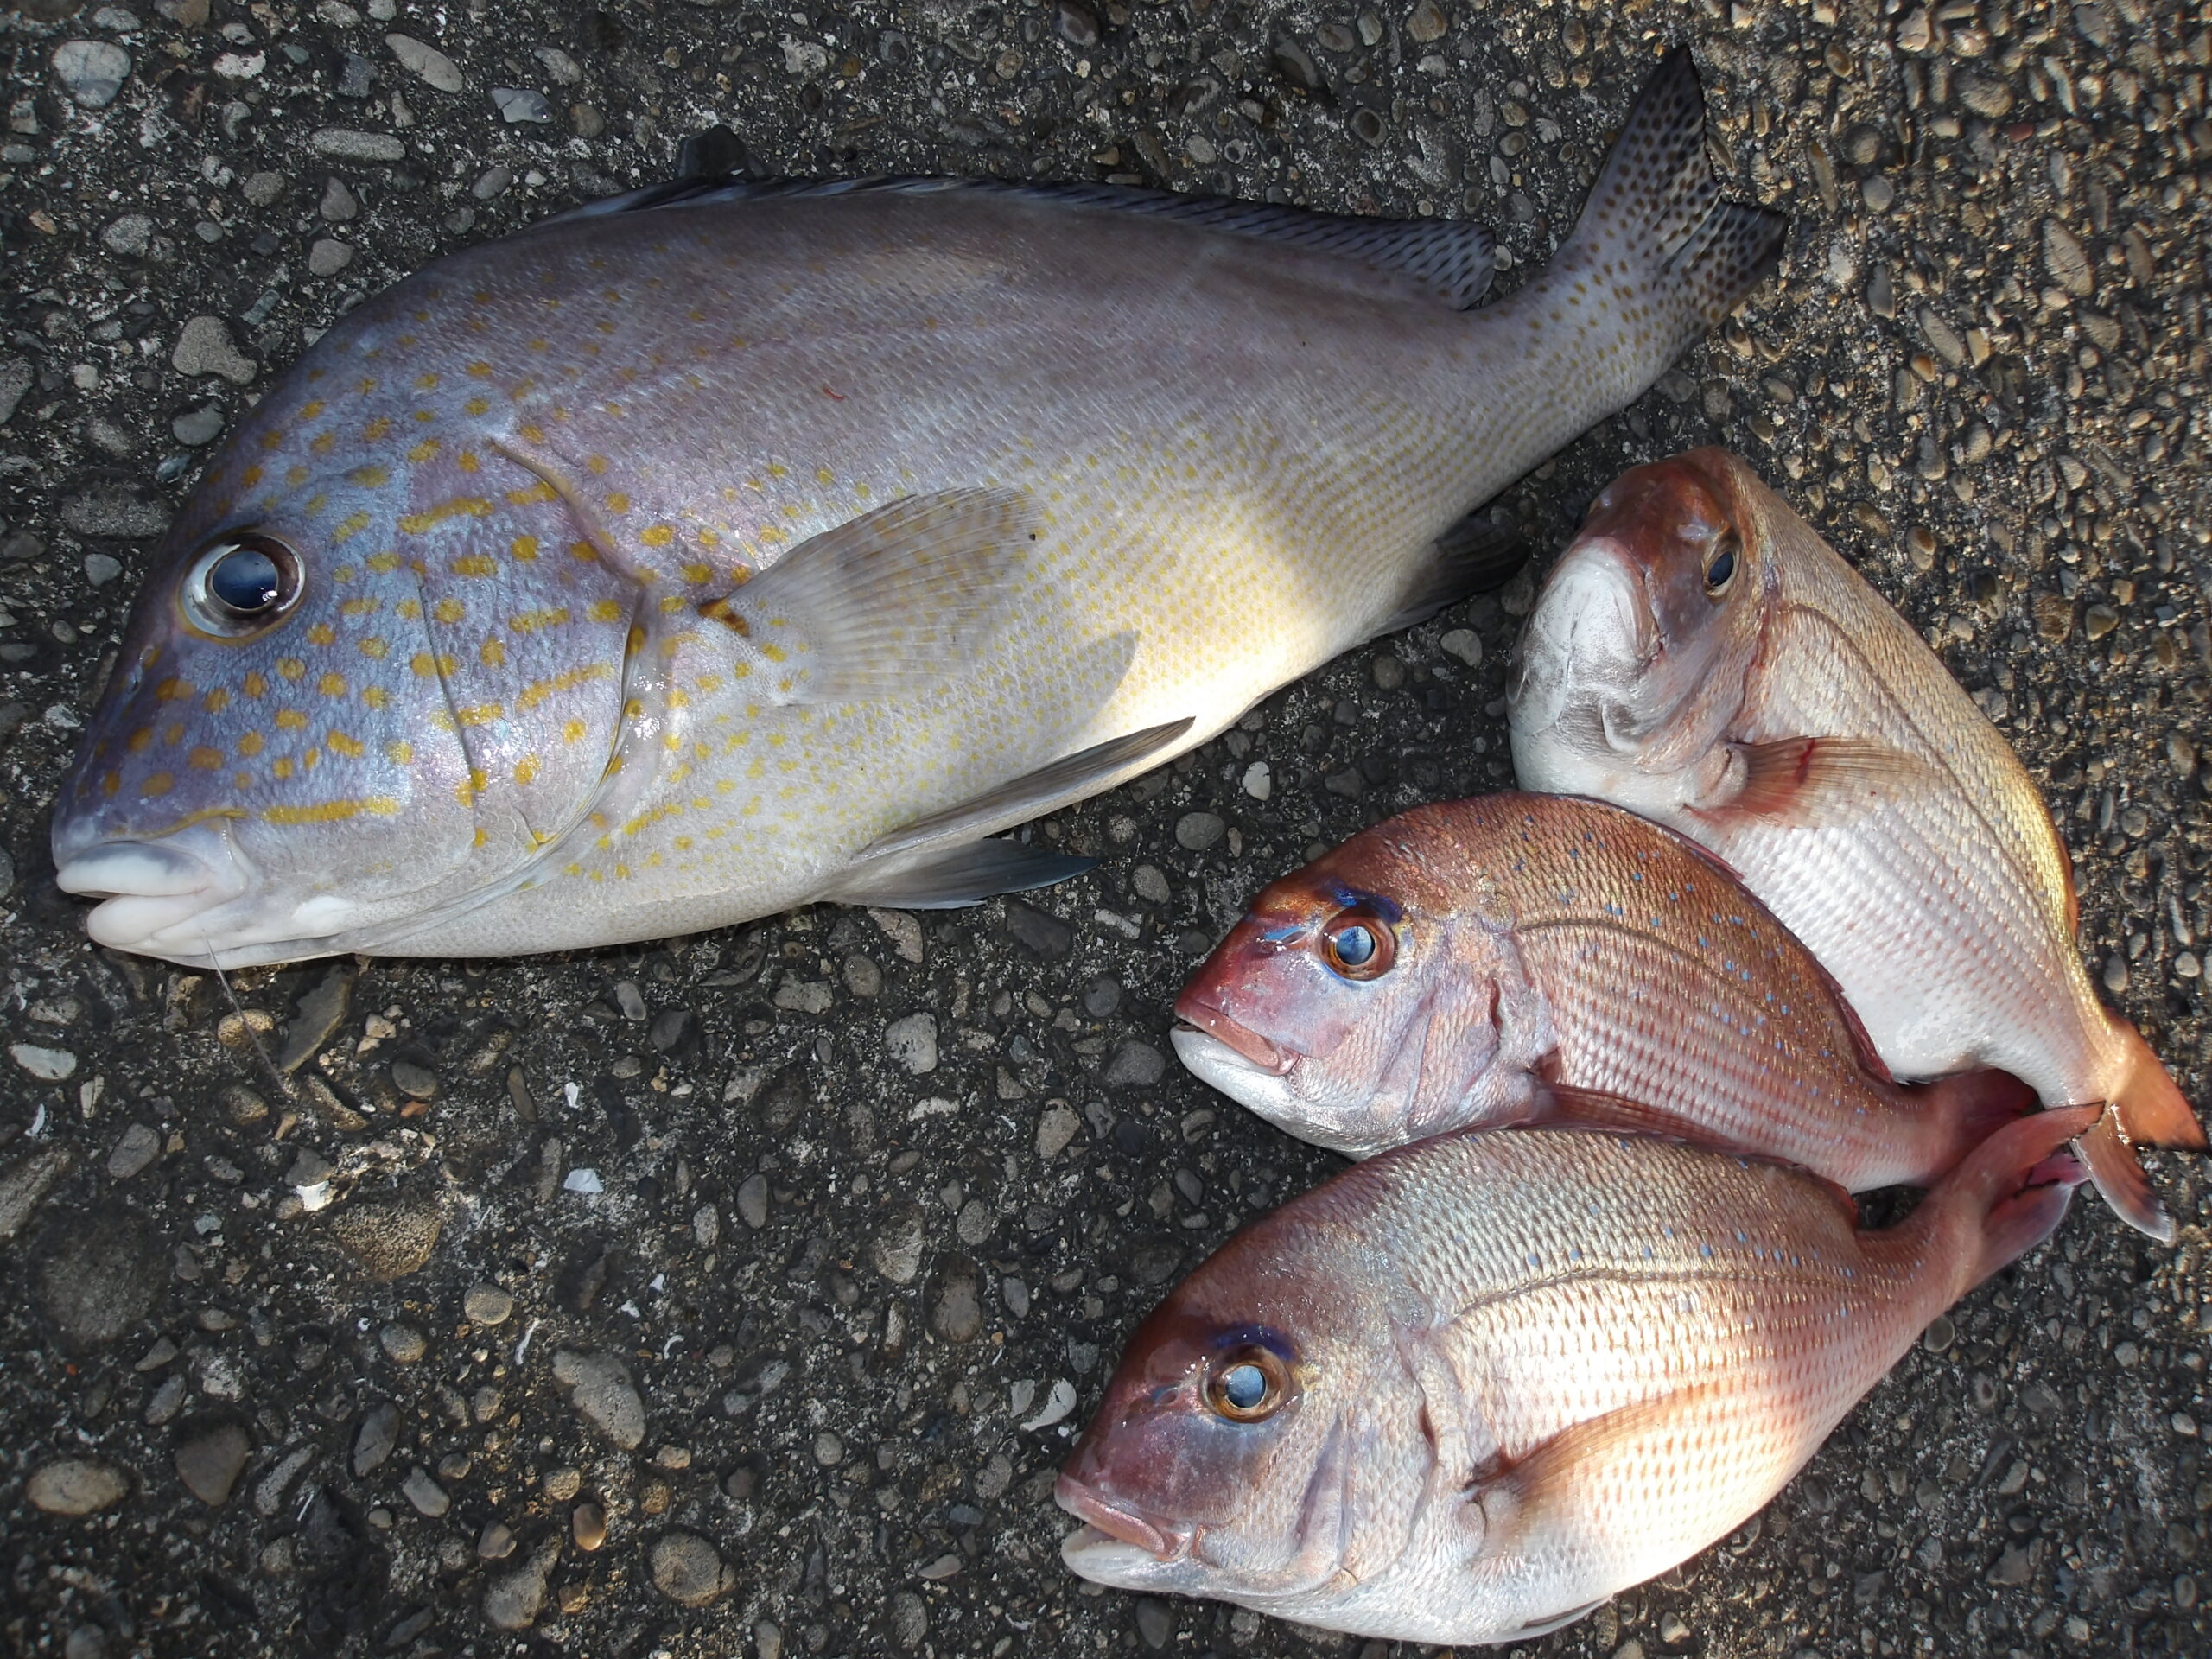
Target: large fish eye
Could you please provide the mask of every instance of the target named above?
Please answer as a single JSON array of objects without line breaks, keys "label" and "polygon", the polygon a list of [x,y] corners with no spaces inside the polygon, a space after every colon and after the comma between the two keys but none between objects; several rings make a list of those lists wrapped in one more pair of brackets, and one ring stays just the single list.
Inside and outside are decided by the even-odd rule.
[{"label": "large fish eye", "polygon": [[188,622],[200,633],[232,640],[259,633],[289,613],[298,603],[303,587],[302,564],[295,552],[281,540],[261,532],[247,532],[218,540],[204,550],[189,569],[179,595]]},{"label": "large fish eye", "polygon": [[1714,540],[1704,575],[1704,586],[1709,597],[1718,599],[1723,596],[1734,580],[1739,562],[1740,539],[1732,530],[1724,531]]},{"label": "large fish eye", "polygon": [[1357,981],[1374,980],[1389,970],[1395,961],[1396,941],[1394,929],[1383,918],[1363,906],[1343,912],[1328,924],[1322,935],[1322,951],[1330,968],[1343,977]]},{"label": "large fish eye", "polygon": [[1255,1345],[1236,1349],[1217,1362],[1205,1383],[1208,1403],[1217,1414],[1236,1423],[1260,1421],[1276,1414],[1290,1397],[1290,1377],[1282,1359],[1268,1348]]}]

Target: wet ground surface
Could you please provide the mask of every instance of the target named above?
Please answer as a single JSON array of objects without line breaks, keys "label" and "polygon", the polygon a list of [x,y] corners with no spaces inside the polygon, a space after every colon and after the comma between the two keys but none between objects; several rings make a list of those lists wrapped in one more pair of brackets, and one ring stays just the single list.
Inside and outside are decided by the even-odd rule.
[{"label": "wet ground surface", "polygon": [[[226,423],[349,303],[434,256],[669,170],[680,139],[719,121],[772,173],[946,171],[1164,183],[1371,213],[1478,215],[1499,226],[1518,281],[1566,229],[1603,145],[1662,41],[1694,43],[1734,188],[1796,216],[1782,277],[1647,397],[1504,498],[1545,556],[1621,467],[1713,439],[1742,449],[1934,639],[2042,779],[2079,864],[2088,957],[2200,1101],[2212,1060],[2204,1005],[2212,491],[2205,469],[2209,34],[2182,5],[1885,4],[1254,8],[1236,3],[560,8],[133,0],[130,9],[34,0],[9,18],[0,174],[0,1643],[19,1653],[1073,1654],[1389,1652],[1209,1605],[1088,1592],[1058,1565],[1051,1477],[1129,1331],[1180,1270],[1332,1160],[1270,1132],[1169,1062],[1167,1003],[1186,969],[1262,881],[1394,810],[1508,782],[1500,696],[1526,582],[1332,666],[1175,766],[1055,821],[1099,870],[1033,899],[933,918],[823,910],[646,949],[493,963],[344,962],[215,979],[94,950],[48,877],[45,814],[156,533]],[[2212,1184],[2176,1156],[2152,1160],[2183,1232],[2158,1249],[2082,1203],[2056,1243],[1954,1310],[1769,1510],[1725,1544],[1527,1652],[1577,1656],[2204,1653]]]}]

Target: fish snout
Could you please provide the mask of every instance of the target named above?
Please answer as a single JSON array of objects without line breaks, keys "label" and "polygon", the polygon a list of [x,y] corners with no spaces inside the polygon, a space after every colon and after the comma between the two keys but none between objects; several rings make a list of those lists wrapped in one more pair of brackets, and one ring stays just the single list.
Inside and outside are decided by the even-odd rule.
[{"label": "fish snout", "polygon": [[1610,533],[1586,533],[1569,546],[1554,570],[1529,625],[1531,642],[1523,657],[1535,656],[1534,643],[1540,639],[1569,674],[1618,682],[1640,674],[1656,657],[1662,641],[1644,586],[1643,565],[1629,544]]},{"label": "fish snout", "polygon": [[1202,1034],[1260,1070],[1278,1077],[1289,1072],[1295,1058],[1275,1043],[1239,1022],[1217,1007],[1186,993],[1175,1004],[1176,1017],[1192,1031],[1172,1033],[1179,1049],[1184,1048],[1183,1037]]},{"label": "fish snout", "polygon": [[121,950],[169,956],[175,948],[167,940],[186,938],[191,921],[247,893],[255,873],[228,836],[197,825],[156,840],[116,839],[69,845],[57,835],[55,883],[66,893],[101,900],[87,918],[87,931],[97,944]]},{"label": "fish snout", "polygon": [[1193,1541],[1194,1528],[1149,1514],[1128,1499],[1112,1497],[1065,1471],[1058,1478],[1053,1497],[1058,1506],[1113,1541],[1143,1550],[1161,1564],[1173,1561],[1188,1555]]}]

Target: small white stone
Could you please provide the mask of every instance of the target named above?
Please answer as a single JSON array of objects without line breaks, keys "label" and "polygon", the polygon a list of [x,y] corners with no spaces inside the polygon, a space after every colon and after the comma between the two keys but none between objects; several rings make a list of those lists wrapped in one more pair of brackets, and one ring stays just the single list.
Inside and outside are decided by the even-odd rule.
[{"label": "small white stone", "polygon": [[599,1194],[604,1191],[603,1184],[596,1169],[579,1166],[569,1172],[563,1183],[564,1189],[572,1192],[588,1195]]},{"label": "small white stone", "polygon": [[1273,791],[1272,772],[1269,764],[1263,760],[1255,760],[1245,769],[1241,780],[1241,785],[1244,792],[1254,799],[1264,802],[1271,798]]},{"label": "small white stone", "polygon": [[71,1052],[25,1043],[11,1045],[10,1052],[16,1063],[32,1076],[42,1080],[57,1082],[65,1080],[74,1073],[79,1065],[78,1056]]}]

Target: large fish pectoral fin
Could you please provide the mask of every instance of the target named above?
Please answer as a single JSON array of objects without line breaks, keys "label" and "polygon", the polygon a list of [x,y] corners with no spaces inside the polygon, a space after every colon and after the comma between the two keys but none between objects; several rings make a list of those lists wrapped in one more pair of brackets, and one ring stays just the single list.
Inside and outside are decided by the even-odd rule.
[{"label": "large fish pectoral fin", "polygon": [[910,497],[887,504],[799,543],[760,575],[698,607],[700,615],[728,630],[727,647],[747,677],[747,690],[776,704],[838,702],[912,693],[959,672],[972,663],[978,641],[1012,598],[1009,568],[1039,533],[1039,511],[1026,493],[1002,488],[968,488]]},{"label": "large fish pectoral fin", "polygon": [[1048,886],[1093,868],[1096,860],[1053,853],[1012,842],[978,839],[986,830],[1035,817],[1103,790],[1155,758],[1185,734],[1194,722],[1186,717],[1094,745],[952,808],[905,824],[863,849],[857,861],[818,896],[831,901],[919,908],[940,908],[975,903],[995,894]]},{"label": "large fish pectoral fin", "polygon": [[1741,784],[1730,798],[1694,808],[1705,817],[1746,816],[1794,827],[1847,820],[1943,782],[1944,775],[1929,762],[1878,742],[1833,737],[1796,737],[1738,747],[1735,752],[1741,766],[1730,766],[1728,774]]},{"label": "large fish pectoral fin", "polygon": [[1607,1597],[1585,1604],[1561,1613],[1537,1618],[1510,1632],[1489,1639],[1492,1643],[1499,1644],[1537,1638],[1554,1632],[1592,1613],[1612,1598]]}]

